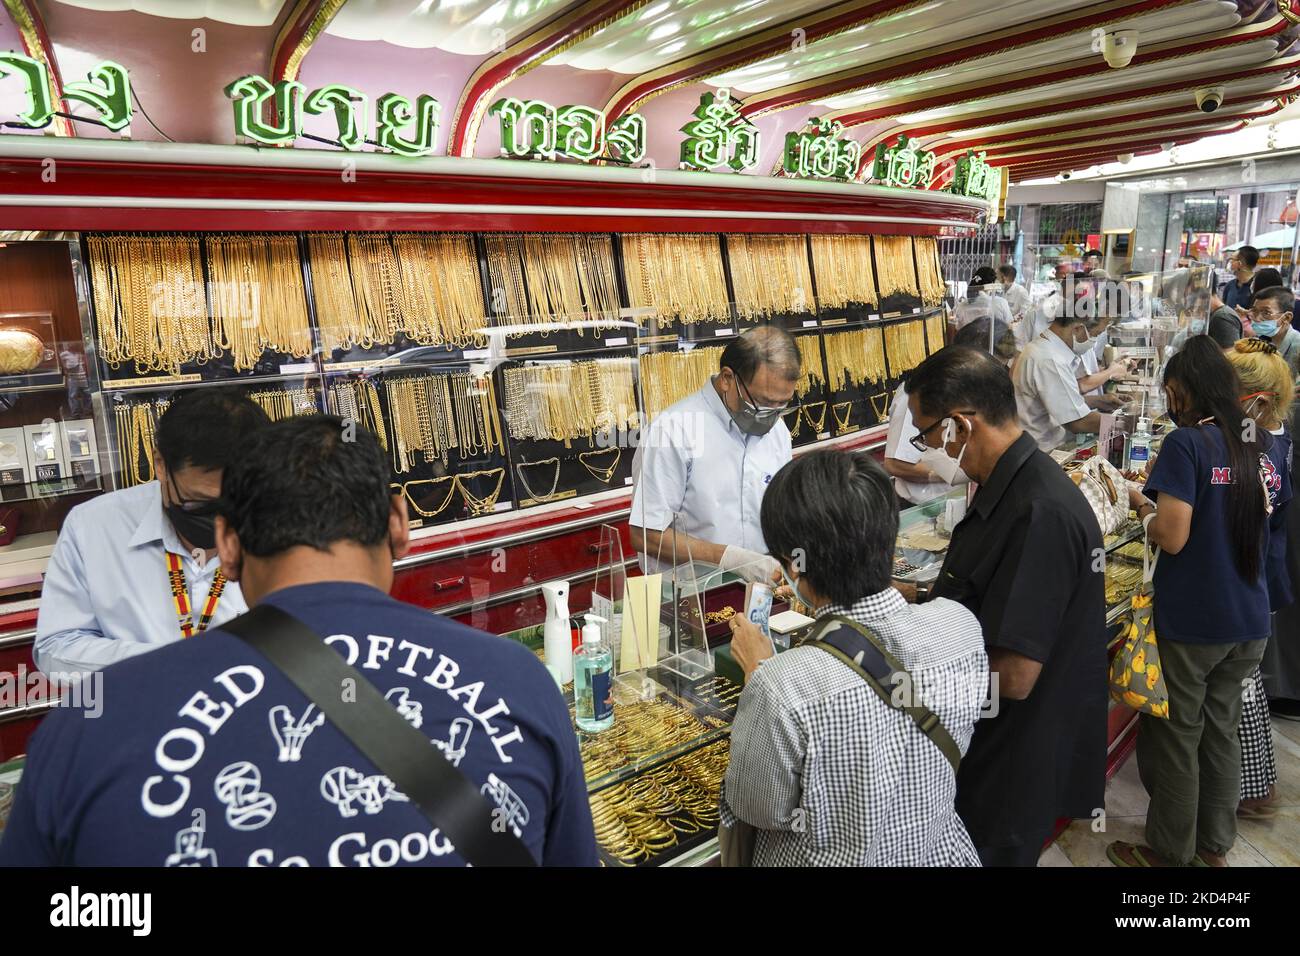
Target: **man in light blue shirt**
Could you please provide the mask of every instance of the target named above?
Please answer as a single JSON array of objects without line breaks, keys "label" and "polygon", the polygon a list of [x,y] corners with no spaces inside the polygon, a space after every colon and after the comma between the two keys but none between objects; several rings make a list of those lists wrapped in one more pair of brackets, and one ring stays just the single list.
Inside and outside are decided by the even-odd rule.
[{"label": "man in light blue shirt", "polygon": [[43,672],[69,679],[222,624],[247,610],[238,585],[224,581],[215,549],[214,523],[223,470],[252,431],[269,423],[264,410],[235,391],[208,388],[186,392],[174,399],[159,421],[153,461],[157,480],[99,497],[72,509],[64,523],[45,574],[33,658]]},{"label": "man in light blue shirt", "polygon": [[630,521],[632,542],[648,572],[693,560],[714,564],[753,580],[769,581],[779,566],[768,555],[760,524],[760,502],[773,475],[792,458],[791,436],[781,416],[793,399],[800,374],[800,354],[792,335],[775,325],[753,329],[728,344],[720,359],[720,371],[697,392],[667,408],[644,432],[634,460],[635,487]]}]

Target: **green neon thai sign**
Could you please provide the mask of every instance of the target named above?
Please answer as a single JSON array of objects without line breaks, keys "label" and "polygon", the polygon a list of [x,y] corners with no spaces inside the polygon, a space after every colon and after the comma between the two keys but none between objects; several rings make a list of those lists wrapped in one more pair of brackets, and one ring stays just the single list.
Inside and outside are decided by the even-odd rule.
[{"label": "green neon thai sign", "polygon": [[548,160],[566,158],[585,163],[604,156],[609,148],[617,153],[617,158],[628,163],[641,162],[646,152],[646,122],[640,114],[629,114],[608,125],[603,111],[584,105],[565,105],[557,108],[544,101],[505,97],[492,104],[487,113],[499,117],[502,156],[506,158]]},{"label": "green neon thai sign", "polygon": [[990,165],[985,160],[986,152],[977,154],[969,150],[966,155],[957,159],[954,177],[947,191],[959,195],[984,199],[990,203],[996,203],[1000,200],[1002,183],[1001,169]]},{"label": "green neon thai sign", "polygon": [[[70,102],[86,104],[97,113],[97,117],[72,117],[95,120],[113,131],[120,131],[129,126],[133,112],[129,78],[125,67],[111,61],[104,61],[91,70],[86,81],[65,83],[62,96]],[[0,77],[16,76],[22,84],[23,107],[15,116],[21,124],[36,128],[45,128],[60,112],[52,97],[49,71],[43,62],[18,53],[0,53]]]},{"label": "green neon thai sign", "polygon": [[680,148],[680,166],[685,169],[700,171],[719,170],[725,166],[736,172],[756,166],[758,159],[759,129],[740,113],[739,106],[726,88],[702,94],[699,107],[694,111],[694,119],[680,129],[687,135]]},{"label": "green neon thai sign", "polygon": [[782,169],[791,177],[851,181],[857,178],[862,152],[862,143],[841,136],[843,125],[836,121],[813,118],[809,121],[811,131],[791,132],[786,135]]},{"label": "green neon thai sign", "polygon": [[904,188],[928,188],[936,167],[936,155],[932,152],[920,149],[904,135],[900,135],[897,143],[887,148],[884,143],[878,144],[871,176],[883,185]]}]

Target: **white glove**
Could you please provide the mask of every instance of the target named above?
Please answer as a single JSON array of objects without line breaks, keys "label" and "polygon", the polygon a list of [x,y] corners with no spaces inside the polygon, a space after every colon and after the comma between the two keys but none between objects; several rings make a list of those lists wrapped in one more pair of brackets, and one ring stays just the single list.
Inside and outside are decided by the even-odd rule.
[{"label": "white glove", "polygon": [[736,546],[727,546],[720,559],[719,566],[738,575],[748,581],[769,584],[780,569],[779,564],[775,558]]}]

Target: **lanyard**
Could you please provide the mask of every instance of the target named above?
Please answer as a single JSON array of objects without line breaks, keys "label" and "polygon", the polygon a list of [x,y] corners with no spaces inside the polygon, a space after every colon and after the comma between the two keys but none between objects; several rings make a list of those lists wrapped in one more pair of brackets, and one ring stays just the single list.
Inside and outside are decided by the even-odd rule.
[{"label": "lanyard", "polygon": [[222,571],[219,567],[215,574],[196,629],[193,624],[186,578],[181,557],[168,551],[166,555],[168,576],[182,638],[188,638],[207,629],[213,617],[227,582]]}]

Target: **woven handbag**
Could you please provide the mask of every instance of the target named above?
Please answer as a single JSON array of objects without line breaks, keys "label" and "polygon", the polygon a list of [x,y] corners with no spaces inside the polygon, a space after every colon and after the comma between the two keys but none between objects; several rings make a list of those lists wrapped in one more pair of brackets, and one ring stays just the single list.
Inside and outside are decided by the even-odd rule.
[{"label": "woven handbag", "polygon": [[[1109,679],[1110,694],[1113,699],[1142,713],[1161,718],[1169,718],[1169,694],[1161,666],[1154,622],[1153,591],[1152,577],[1160,551],[1156,548],[1153,556],[1149,538],[1144,538],[1143,582],[1131,598],[1131,614],[1123,639],[1124,643],[1111,661]],[[1155,516],[1149,515],[1144,522],[1144,536],[1151,519]]]}]

